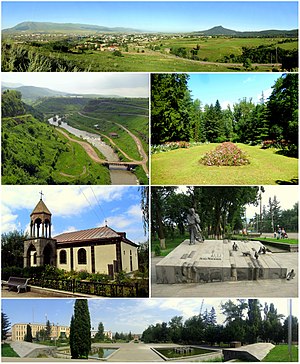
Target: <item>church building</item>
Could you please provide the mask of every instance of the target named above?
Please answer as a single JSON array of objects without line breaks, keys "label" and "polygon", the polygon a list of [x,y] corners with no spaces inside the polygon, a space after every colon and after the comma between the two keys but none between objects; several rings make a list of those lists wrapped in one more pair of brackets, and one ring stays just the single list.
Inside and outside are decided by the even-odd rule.
[{"label": "church building", "polygon": [[107,226],[78,231],[63,233],[54,237],[51,236],[51,213],[45,204],[41,197],[38,203],[30,215],[30,237],[24,241],[24,267],[50,265],[69,271],[79,271],[83,270],[89,273],[96,273],[107,274],[111,276],[115,273],[122,271],[131,272],[138,270],[138,245],[128,239],[125,232],[117,232]]}]

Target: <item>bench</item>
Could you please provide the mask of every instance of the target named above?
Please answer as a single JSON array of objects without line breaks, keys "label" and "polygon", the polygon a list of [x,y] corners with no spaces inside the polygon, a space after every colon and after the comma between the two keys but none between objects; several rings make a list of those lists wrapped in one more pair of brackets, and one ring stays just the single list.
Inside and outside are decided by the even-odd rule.
[{"label": "bench", "polygon": [[16,287],[18,292],[19,294],[20,292],[20,290],[23,289],[26,291],[27,291],[27,285],[30,278],[14,277],[9,277],[7,284],[6,282],[7,287],[8,285],[9,291],[14,287]]}]

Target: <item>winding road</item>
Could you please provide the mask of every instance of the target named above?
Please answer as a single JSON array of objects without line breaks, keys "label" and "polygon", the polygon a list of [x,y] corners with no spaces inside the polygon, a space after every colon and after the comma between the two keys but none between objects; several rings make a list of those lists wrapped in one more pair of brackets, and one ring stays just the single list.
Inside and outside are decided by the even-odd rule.
[{"label": "winding road", "polygon": [[[111,162],[112,164],[119,165],[123,164],[124,165],[141,165],[147,176],[149,172],[147,165],[148,160],[148,156],[146,152],[144,151],[141,140],[127,128],[120,124],[112,121],[107,121],[113,124],[117,125],[127,132],[134,141],[137,147],[139,153],[142,159],[141,161],[137,161],[131,158],[122,150],[115,144],[113,140],[104,134],[100,134],[101,136],[106,138],[128,159],[132,161],[133,162]],[[80,112],[77,112],[80,116],[94,120],[99,121],[97,118],[85,115]],[[103,161],[99,163],[111,163],[108,161]]]}]

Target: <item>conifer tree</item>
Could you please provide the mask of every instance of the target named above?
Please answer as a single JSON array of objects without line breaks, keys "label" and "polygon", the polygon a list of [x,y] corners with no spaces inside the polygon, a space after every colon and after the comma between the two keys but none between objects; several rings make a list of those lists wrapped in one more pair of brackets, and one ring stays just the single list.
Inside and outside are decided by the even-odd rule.
[{"label": "conifer tree", "polygon": [[86,359],[91,349],[91,329],[90,316],[88,306],[88,301],[85,299],[76,299],[74,309],[74,314],[71,319],[70,330],[70,346],[72,359]]}]

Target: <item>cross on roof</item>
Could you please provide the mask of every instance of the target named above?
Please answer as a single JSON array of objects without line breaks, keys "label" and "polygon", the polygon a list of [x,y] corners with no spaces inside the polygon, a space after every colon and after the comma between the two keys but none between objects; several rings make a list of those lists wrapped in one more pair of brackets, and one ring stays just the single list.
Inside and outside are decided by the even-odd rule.
[{"label": "cross on roof", "polygon": [[42,196],[44,195],[42,191],[40,191],[39,194],[41,195],[40,199],[42,200]]}]

